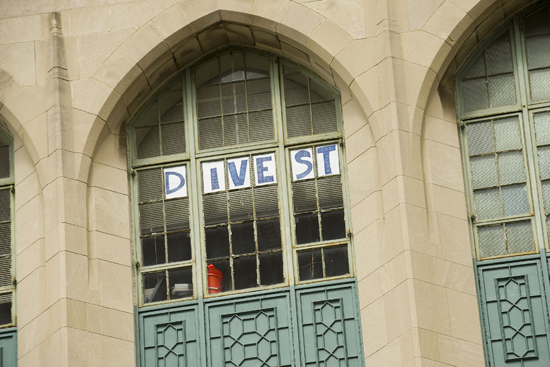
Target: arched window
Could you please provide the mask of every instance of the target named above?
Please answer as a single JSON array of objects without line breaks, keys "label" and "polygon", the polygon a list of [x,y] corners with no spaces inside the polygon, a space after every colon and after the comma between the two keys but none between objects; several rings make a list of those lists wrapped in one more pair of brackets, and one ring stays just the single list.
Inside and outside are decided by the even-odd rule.
[{"label": "arched window", "polygon": [[352,271],[342,180],[345,171],[342,167],[340,104],[337,93],[315,77],[280,59],[260,54],[229,51],[187,70],[176,77],[152,99],[137,118],[131,135],[133,147],[132,164],[136,178],[135,200],[139,225],[135,228],[139,236],[138,256],[143,304],[196,296],[235,292],[246,289],[280,286],[336,277],[351,277]]},{"label": "arched window", "polygon": [[131,154],[137,271],[139,295],[139,357],[145,367],[176,363],[181,359],[198,366],[207,359],[211,365],[229,366],[262,365],[293,366],[301,357],[309,364],[332,363],[362,366],[359,312],[345,186],[345,172],[340,100],[336,91],[307,71],[278,57],[250,51],[225,50],[176,75],[150,99],[130,125]]},{"label": "arched window", "polygon": [[545,2],[516,16],[499,30],[472,55],[457,75],[458,110],[460,122],[463,160],[473,241],[476,254],[476,272],[488,363],[495,366],[550,366],[548,308],[550,278],[548,261],[550,216],[550,6]]},{"label": "arched window", "polygon": [[12,160],[13,154],[13,147],[11,138],[0,129],[0,327],[12,326],[15,324],[14,315],[14,293],[15,289],[13,280],[15,276],[13,263],[14,261],[14,255],[12,241],[14,209],[13,206],[13,183],[14,185]]}]

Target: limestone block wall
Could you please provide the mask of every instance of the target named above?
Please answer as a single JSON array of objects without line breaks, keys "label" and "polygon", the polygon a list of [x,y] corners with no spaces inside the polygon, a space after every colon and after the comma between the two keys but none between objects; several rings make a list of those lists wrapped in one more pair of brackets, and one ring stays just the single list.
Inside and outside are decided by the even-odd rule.
[{"label": "limestone block wall", "polygon": [[367,366],[484,366],[456,121],[453,79],[457,69],[478,44],[509,17],[533,1],[513,0],[122,0],[99,1],[85,0],[0,0],[0,116],[15,138],[17,289],[17,321],[19,333],[19,366],[135,366],[134,310],[135,294],[126,139],[126,124],[139,107],[168,77],[214,50],[227,45],[240,45],[279,54],[308,68],[338,88],[342,96],[346,155],[362,323],[365,361]]}]

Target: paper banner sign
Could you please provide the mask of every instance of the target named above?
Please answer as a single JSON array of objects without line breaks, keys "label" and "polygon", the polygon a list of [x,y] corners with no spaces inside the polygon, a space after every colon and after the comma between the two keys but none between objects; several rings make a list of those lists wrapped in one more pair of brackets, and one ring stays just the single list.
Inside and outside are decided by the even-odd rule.
[{"label": "paper banner sign", "polygon": [[185,197],[188,195],[187,191],[186,170],[186,166],[181,166],[177,167],[172,167],[164,168],[165,195],[166,199]]},{"label": "paper banner sign", "polygon": [[[251,187],[250,161],[249,157],[227,159],[227,168],[223,161],[206,162],[202,164],[203,186],[204,193],[209,193],[226,190],[226,173],[230,191],[231,190]],[[255,181],[255,186],[277,183],[275,153],[269,153],[260,155],[252,156]]]},{"label": "paper banner sign", "polygon": [[[302,149],[294,150],[290,151],[292,175],[293,181],[303,180],[313,178],[315,177],[313,158],[313,148],[304,148]],[[320,177],[330,175],[336,175],[340,173],[339,164],[339,152],[337,144],[334,144],[315,148],[316,154],[317,177]]]}]

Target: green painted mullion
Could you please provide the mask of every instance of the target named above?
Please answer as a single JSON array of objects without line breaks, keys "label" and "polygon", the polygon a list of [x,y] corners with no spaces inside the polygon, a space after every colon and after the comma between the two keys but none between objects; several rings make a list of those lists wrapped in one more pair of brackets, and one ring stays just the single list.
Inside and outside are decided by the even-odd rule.
[{"label": "green painted mullion", "polygon": [[194,271],[193,272],[194,283],[193,288],[195,296],[200,297],[204,291],[204,273],[202,269],[206,262],[200,260],[205,258],[202,248],[202,200],[200,200],[201,181],[196,156],[196,151],[198,148],[198,141],[194,137],[198,136],[197,116],[196,111],[196,98],[193,86],[191,70],[189,68],[185,70],[183,87],[185,106],[186,145],[189,153],[189,162],[187,172],[187,181],[194,184],[188,186],[189,208],[191,240],[193,252]]},{"label": "green painted mullion", "polygon": [[294,243],[293,232],[294,228],[291,202],[292,198],[291,189],[291,174],[287,151],[284,144],[286,133],[286,117],[283,68],[284,64],[280,59],[273,57],[271,67],[272,82],[271,80],[273,104],[275,116],[275,121],[277,129],[278,151],[277,159],[279,176],[279,191],[280,195],[279,202],[281,214],[281,225],[284,230],[281,237],[283,242],[283,254],[285,258],[284,265],[284,271],[287,283],[291,285],[295,283],[297,263],[294,264]]}]

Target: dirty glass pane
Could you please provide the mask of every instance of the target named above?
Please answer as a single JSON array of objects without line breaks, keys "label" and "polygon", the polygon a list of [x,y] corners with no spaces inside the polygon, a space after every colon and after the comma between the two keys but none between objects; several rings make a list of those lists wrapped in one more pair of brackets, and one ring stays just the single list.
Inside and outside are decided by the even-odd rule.
[{"label": "dirty glass pane", "polygon": [[493,127],[490,121],[481,122],[468,124],[466,128],[468,136],[468,147],[470,156],[482,154],[490,153],[495,151],[495,145],[493,135]]},{"label": "dirty glass pane", "polygon": [[277,216],[279,215],[279,207],[278,190],[278,186],[274,185],[265,186],[257,187],[254,190],[255,204],[256,218],[263,218]]},{"label": "dirty glass pane", "polygon": [[224,115],[235,114],[239,113],[246,112],[247,108],[246,95],[246,89],[245,82],[243,81],[241,82],[232,83],[228,84],[222,84],[221,88],[222,96],[222,110]]},{"label": "dirty glass pane", "polygon": [[144,235],[146,234],[164,232],[163,202],[155,202],[153,203],[145,203],[140,205],[140,214],[141,234]]},{"label": "dirty glass pane", "polygon": [[170,262],[175,262],[191,260],[192,259],[191,246],[190,231],[184,231],[186,232],[171,233],[167,234],[168,260]]},{"label": "dirty glass pane", "polygon": [[546,145],[550,144],[550,112],[545,112],[543,113],[538,113],[534,114],[534,118],[536,137],[536,144],[540,146],[541,145]]},{"label": "dirty glass pane", "polygon": [[513,72],[512,51],[510,41],[510,33],[508,31],[503,33],[496,41],[485,50],[488,75],[492,75],[510,72]]},{"label": "dirty glass pane", "polygon": [[206,245],[206,250],[207,258],[210,259],[229,256],[229,235],[227,226],[223,225],[218,227],[205,229]]},{"label": "dirty glass pane", "polygon": [[6,222],[8,223],[4,223],[0,224],[0,255],[7,255],[11,254],[11,222]]},{"label": "dirty glass pane", "polygon": [[254,255],[252,256],[247,256],[235,258],[233,259],[235,288],[236,290],[241,289],[249,288],[257,286],[257,263],[256,256]]},{"label": "dirty glass pane", "polygon": [[185,140],[185,132],[184,123],[172,123],[167,125],[161,125],[162,143],[162,155],[169,155],[173,154],[184,153],[186,149]]},{"label": "dirty glass pane", "polygon": [[252,189],[243,189],[245,190],[229,191],[229,199],[230,215],[231,221],[237,221],[249,219],[253,219],[253,210]]},{"label": "dirty glass pane", "polygon": [[326,277],[337,276],[342,275],[349,274],[349,266],[347,245],[340,246],[328,247],[323,249],[324,253],[325,267]]},{"label": "dirty glass pane", "polygon": [[300,281],[323,278],[323,272],[322,249],[313,249],[311,250],[306,250],[298,252],[298,259],[299,273]]},{"label": "dirty glass pane", "polygon": [[504,209],[504,216],[511,216],[525,214],[529,214],[529,204],[527,192],[527,188],[525,184],[516,185],[504,186],[501,188],[503,205]]},{"label": "dirty glass pane", "polygon": [[498,180],[496,164],[496,160],[494,155],[486,155],[484,156],[470,157],[470,164],[472,179],[472,184],[474,189],[494,187],[498,186]]},{"label": "dirty glass pane", "polygon": [[317,180],[318,191],[319,201],[319,205],[321,209],[329,209],[341,207],[343,206],[343,202],[342,187],[341,178],[338,174],[334,176],[330,176],[323,178]]},{"label": "dirty glass pane", "polygon": [[204,216],[205,224],[208,225],[221,223],[225,223],[228,219],[227,214],[227,198],[225,192],[221,192],[219,193],[211,194],[203,196]]},{"label": "dirty glass pane", "polygon": [[312,128],[310,110],[310,105],[304,105],[302,106],[288,107],[286,111],[287,128],[289,137],[295,137],[308,135],[312,135]]},{"label": "dirty glass pane", "polygon": [[0,178],[6,178],[10,177],[10,149],[9,144],[5,143],[0,136]]},{"label": "dirty glass pane", "polygon": [[285,89],[285,100],[286,106],[290,106],[302,104],[309,104],[310,100],[309,99],[308,78],[302,74],[292,74],[290,75],[285,75],[284,81]]},{"label": "dirty glass pane", "polygon": [[12,305],[12,293],[6,293],[0,295],[0,325],[3,325],[12,323],[12,317],[11,313]]},{"label": "dirty glass pane", "polygon": [[219,147],[223,147],[223,135],[222,120],[220,117],[216,117],[199,121],[199,145],[200,149],[207,149]]},{"label": "dirty glass pane", "polygon": [[181,199],[176,199],[170,200],[165,202],[165,206],[166,228],[168,231],[172,231],[184,229],[189,229],[189,198],[183,198]]},{"label": "dirty glass pane", "polygon": [[462,90],[463,96],[464,110],[468,112],[473,111],[485,109],[489,108],[489,103],[488,86],[487,81],[485,77],[476,79],[466,80],[462,82]]},{"label": "dirty glass pane", "polygon": [[337,210],[335,211],[321,213],[321,217],[322,235],[323,241],[337,239],[346,238],[346,229],[343,210]]},{"label": "dirty glass pane", "polygon": [[138,189],[139,197],[139,201],[142,202],[160,200],[163,198],[163,189],[162,168],[156,168],[154,169],[143,170],[137,172],[139,191]]},{"label": "dirty glass pane", "polygon": [[501,185],[507,185],[509,184],[525,182],[525,173],[523,155],[523,151],[513,151],[515,152],[500,153],[498,156],[499,176]]},{"label": "dirty glass pane", "polygon": [[478,227],[478,232],[480,252],[481,257],[489,257],[506,254],[506,246],[504,233],[504,229],[503,225],[493,225],[491,226]]},{"label": "dirty glass pane", "polygon": [[293,194],[294,212],[297,213],[311,211],[316,210],[317,208],[316,187],[315,180],[305,180],[303,181],[297,181],[292,183]]},{"label": "dirty glass pane", "polygon": [[249,123],[250,129],[250,142],[257,142],[273,140],[274,138],[273,114],[272,110],[265,110],[267,111],[252,112],[248,114]]},{"label": "dirty glass pane", "polygon": [[477,220],[482,220],[502,217],[502,209],[500,196],[498,187],[493,189],[477,190],[474,191],[474,200],[476,211],[476,216]]},{"label": "dirty glass pane", "polygon": [[249,110],[255,110],[268,109],[272,107],[271,94],[271,89],[270,80],[267,78],[264,79],[250,80],[247,83],[247,92],[248,106]]},{"label": "dirty glass pane", "polygon": [[544,201],[545,213],[548,214],[550,213],[550,181],[543,181],[542,184],[543,197]]},{"label": "dirty glass pane", "polygon": [[9,189],[3,189],[5,190],[0,190],[0,222],[9,221],[11,220],[11,194]]},{"label": "dirty glass pane", "polygon": [[263,251],[279,249],[281,248],[281,231],[280,227],[279,218],[275,218],[277,219],[272,219],[257,221],[256,225],[257,227],[258,251]]},{"label": "dirty glass pane", "polygon": [[155,157],[160,156],[159,129],[158,125],[152,127],[136,128],[135,133],[136,136],[137,152],[138,159],[142,159]]},{"label": "dirty glass pane", "polygon": [[509,254],[518,253],[529,252],[534,251],[534,242],[532,226],[531,221],[521,221],[523,222],[506,223],[505,226],[506,230],[507,248]]},{"label": "dirty glass pane", "polygon": [[529,71],[529,77],[531,93],[531,98],[533,102],[542,101],[550,99],[550,89],[548,87],[550,80],[550,71],[549,67],[544,69],[538,69]]},{"label": "dirty glass pane", "polygon": [[283,265],[282,252],[278,252],[272,253],[259,254],[260,270],[260,275],[261,285],[269,285],[282,283],[284,281],[283,270]]},{"label": "dirty glass pane", "polygon": [[224,116],[223,120],[224,130],[224,146],[238,145],[242,144],[246,144],[249,142],[248,131],[248,120],[246,114],[241,114],[237,115]]},{"label": "dirty glass pane", "polygon": [[206,117],[217,116],[221,115],[221,89],[217,84],[212,86],[203,87],[197,89],[197,117],[201,119]]},{"label": "dirty glass pane", "polygon": [[164,263],[166,262],[165,251],[165,242],[164,235],[159,236],[147,237],[141,239],[142,245],[142,262],[143,266],[154,265]]},{"label": "dirty glass pane", "polygon": [[546,179],[550,178],[550,146],[546,146],[542,147],[538,147],[538,159],[540,174],[541,179]]},{"label": "dirty glass pane", "polygon": [[233,255],[236,255],[250,253],[255,253],[254,227],[254,223],[252,221],[236,224],[231,224],[231,235],[232,251]]},{"label": "dirty glass pane", "polygon": [[315,104],[312,105],[311,108],[313,124],[313,134],[319,134],[337,131],[337,127],[336,110],[335,104],[332,100],[332,102],[327,102]]},{"label": "dirty glass pane", "polygon": [[516,95],[515,80],[513,74],[507,74],[494,76],[489,77],[489,90],[491,98],[491,107],[497,107],[513,105],[517,103]]},{"label": "dirty glass pane", "polygon": [[521,135],[518,116],[513,116],[494,120],[494,129],[496,144],[496,150],[499,151],[515,150],[523,148],[522,147]]},{"label": "dirty glass pane", "polygon": [[144,303],[149,303],[163,301],[168,299],[167,296],[166,273],[165,271],[160,271],[156,272],[148,273],[142,275],[142,279],[143,295]]},{"label": "dirty glass pane", "polygon": [[301,244],[317,242],[320,240],[319,234],[318,217],[316,213],[311,214],[303,214],[295,216],[295,222],[296,238],[297,244]]},{"label": "dirty glass pane", "polygon": [[12,284],[11,263],[11,256],[6,256],[8,257],[0,257],[0,286],[2,287],[7,286],[11,286]]},{"label": "dirty glass pane", "polygon": [[189,297],[193,296],[193,291],[192,268],[190,267],[181,268],[168,270],[169,283],[170,293],[170,299],[175,299]]}]

